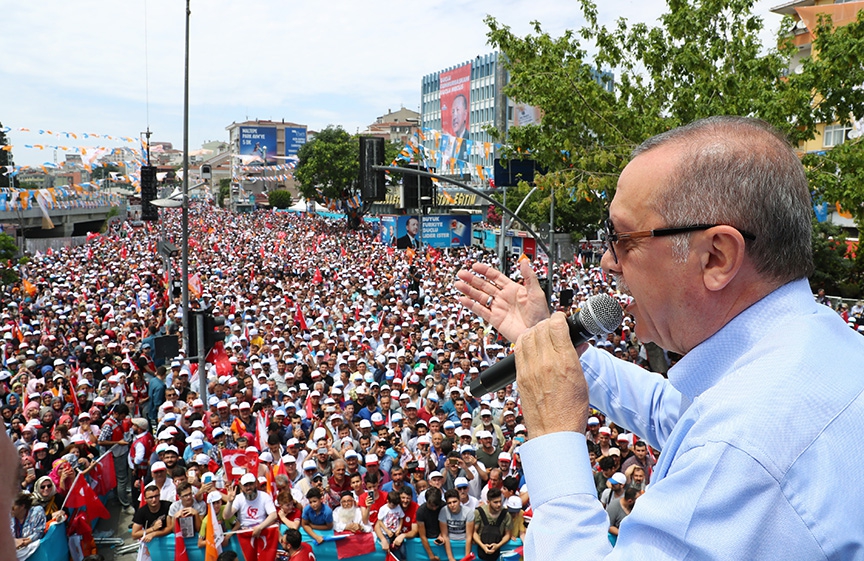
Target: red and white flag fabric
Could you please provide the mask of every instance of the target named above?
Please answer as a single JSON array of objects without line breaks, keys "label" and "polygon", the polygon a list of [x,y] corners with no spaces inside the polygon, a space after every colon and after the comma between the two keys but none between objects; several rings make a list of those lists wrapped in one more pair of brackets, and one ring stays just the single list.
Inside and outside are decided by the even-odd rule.
[{"label": "red and white flag fabric", "polygon": [[307,331],[308,327],[303,313],[301,308],[297,305],[295,315],[295,322],[298,326],[301,331]]},{"label": "red and white flag fabric", "polygon": [[268,449],[267,444],[268,436],[267,431],[268,421],[267,414],[262,410],[257,413],[256,425],[256,433],[259,451],[263,451]]},{"label": "red and white flag fabric", "polygon": [[179,519],[175,519],[175,529],[174,533],[175,539],[175,544],[174,561],[189,561],[189,557],[187,552],[185,540],[182,535]]},{"label": "red and white flag fabric", "polygon": [[81,474],[77,474],[75,479],[66,497],[63,508],[85,508],[88,521],[92,523],[97,518],[109,519],[110,515],[104,504],[98,498],[96,494]]},{"label": "red and white flag fabric", "polygon": [[104,496],[117,487],[117,483],[116,476],[113,453],[109,451],[96,461],[93,467],[89,473],[94,482],[93,491],[99,496]]},{"label": "red and white flag fabric", "polygon": [[[234,450],[227,450],[222,450],[222,459],[226,477],[230,483],[237,483],[240,479],[247,471],[249,467],[247,453],[243,450],[236,449]],[[257,478],[257,470],[255,474]]]},{"label": "red and white flag fabric", "polygon": [[[367,532],[356,533],[350,532],[338,533],[333,535],[340,537],[336,542],[337,558],[341,560],[357,556],[369,554],[375,552],[375,545],[374,534]],[[392,561],[389,557],[387,561]]]},{"label": "red and white flag fabric", "polygon": [[262,531],[257,538],[253,537],[252,531],[244,532],[240,532],[236,534],[240,546],[246,561],[275,561],[276,557],[279,537],[279,530],[278,526],[270,526]]},{"label": "red and white flag fabric", "polygon": [[230,360],[225,351],[223,341],[218,341],[210,351],[205,359],[205,361],[214,365],[218,376],[229,376],[233,370]]}]

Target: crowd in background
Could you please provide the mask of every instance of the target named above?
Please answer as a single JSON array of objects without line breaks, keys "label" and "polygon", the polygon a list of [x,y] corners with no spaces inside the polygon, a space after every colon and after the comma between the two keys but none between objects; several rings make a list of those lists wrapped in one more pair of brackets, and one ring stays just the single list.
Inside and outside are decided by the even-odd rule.
[{"label": "crowd in background", "polygon": [[[182,337],[182,307],[175,283],[180,260],[171,264],[175,279],[169,279],[155,246],[162,233],[149,223],[135,229],[126,223],[79,246],[37,255],[18,269],[24,282],[6,288],[2,303],[3,368],[0,374],[3,420],[21,458],[20,495],[13,508],[13,528],[23,559],[51,524],[65,520],[63,502],[78,474],[89,479],[98,458],[111,453],[117,482],[116,500],[133,515],[133,538],[144,540],[175,532],[175,520],[185,537],[199,536],[203,548],[210,503],[223,530],[264,531],[276,522],[289,529],[280,538],[285,552],[301,552],[300,530],[320,544],[319,530],[371,532],[382,548],[398,552],[407,537],[445,545],[450,561],[468,554],[450,547],[450,541],[466,539],[491,560],[509,539],[523,536],[531,515],[529,487],[520,467],[519,446],[529,436],[521,418],[518,389],[511,386],[492,395],[472,396],[468,382],[510,352],[509,343],[460,304],[453,283],[457,271],[479,260],[497,266],[496,256],[480,248],[398,250],[380,245],[373,228],[345,229],[344,222],[306,215],[266,212],[242,214],[196,205],[190,215],[190,307],[209,308],[226,318],[225,339],[205,368],[207,396],[200,396],[197,363],[184,355],[157,357],[154,352],[162,336]],[[598,495],[610,517],[610,540],[649,481],[658,452],[594,410],[587,432]],[[625,300],[599,270],[564,262],[551,271],[539,260],[532,265],[550,284],[553,307],[574,313],[591,294],[608,293]],[[680,357],[635,340],[629,316],[620,329],[591,343],[645,368],[663,373]],[[244,479],[224,460],[241,449],[258,456]],[[167,210],[167,234],[179,246],[179,221]],[[859,302],[847,318],[852,324],[864,311]]]}]

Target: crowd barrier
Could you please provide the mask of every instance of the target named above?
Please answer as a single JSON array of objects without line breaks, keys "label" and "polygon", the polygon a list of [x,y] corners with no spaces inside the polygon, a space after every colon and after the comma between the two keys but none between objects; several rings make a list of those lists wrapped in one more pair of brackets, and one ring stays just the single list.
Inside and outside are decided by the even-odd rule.
[{"label": "crowd barrier", "polygon": [[[151,540],[149,550],[152,561],[174,561],[175,539],[172,534]],[[336,541],[325,541],[319,545],[301,529],[300,531],[304,541],[312,545],[317,561],[337,561]],[[405,559],[413,561],[429,561],[429,557],[419,538],[412,538],[405,541]],[[197,538],[186,538],[186,545],[189,561],[204,561],[204,549],[197,546]],[[352,557],[352,561],[386,561],[385,553],[376,542],[376,552],[360,556]],[[522,545],[521,540],[511,540],[502,550],[502,558],[514,561],[520,559],[518,555],[507,553]],[[231,536],[223,546],[224,549],[230,549],[238,553],[239,559],[244,559],[236,536]],[[455,559],[461,559],[465,541],[453,541],[452,546]],[[447,559],[444,546],[432,545],[433,552],[441,559]],[[322,537],[333,536],[333,531],[318,531]],[[471,550],[477,555],[477,548],[476,543]],[[285,530],[283,525],[279,531]]]},{"label": "crowd barrier", "polygon": [[48,529],[44,536],[40,541],[40,545],[27,561],[52,561],[65,560],[69,558],[69,549],[65,523],[54,523]]}]

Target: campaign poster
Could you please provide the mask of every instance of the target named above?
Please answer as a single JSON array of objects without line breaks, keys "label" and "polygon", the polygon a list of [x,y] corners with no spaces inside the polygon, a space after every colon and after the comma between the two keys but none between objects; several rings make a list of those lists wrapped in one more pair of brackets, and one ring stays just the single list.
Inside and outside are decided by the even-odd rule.
[{"label": "campaign poster", "polygon": [[392,215],[383,215],[380,219],[380,223],[381,243],[386,246],[390,246],[394,245],[397,218],[399,217]]},{"label": "campaign poster", "polygon": [[471,63],[467,63],[450,71],[440,73],[439,77],[440,91],[440,100],[442,131],[453,138],[446,139],[448,156],[464,160],[467,149],[468,129],[469,131],[471,68]]},{"label": "campaign poster", "polygon": [[296,156],[302,146],[306,143],[307,133],[306,128],[298,127],[287,127],[284,129],[285,133],[285,156]]},{"label": "campaign poster", "polygon": [[416,215],[403,215],[401,216],[395,216],[395,229],[393,233],[392,245],[398,249],[419,249],[422,245],[420,227],[420,221]]},{"label": "campaign poster", "polygon": [[265,158],[268,165],[275,165],[279,155],[277,149],[277,129],[274,127],[250,127],[240,127],[240,138],[239,155],[256,155],[262,158],[262,162]]},{"label": "campaign poster", "polygon": [[470,215],[430,215],[423,217],[422,238],[423,245],[438,248],[464,247],[472,244],[472,227]]}]

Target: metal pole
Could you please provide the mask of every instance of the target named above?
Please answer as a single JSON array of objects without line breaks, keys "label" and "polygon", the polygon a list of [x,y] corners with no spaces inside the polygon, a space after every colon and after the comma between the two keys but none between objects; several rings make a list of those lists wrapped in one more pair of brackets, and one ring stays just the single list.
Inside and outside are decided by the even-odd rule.
[{"label": "metal pole", "polygon": [[549,247],[551,251],[548,254],[548,261],[547,283],[548,287],[547,302],[551,309],[552,283],[555,245],[554,238],[554,208],[555,204],[554,193],[554,187],[552,187],[550,194],[550,212],[549,235]]},{"label": "metal pole", "polygon": [[197,330],[198,364],[199,398],[205,403],[207,403],[207,377],[205,367],[205,351],[204,347],[205,343],[204,330],[204,316],[201,312],[196,314]]},{"label": "metal pole", "polygon": [[[505,262],[505,239],[507,228],[507,217],[502,212],[501,223],[501,229],[498,244],[498,250],[499,268],[503,273],[507,274]],[[503,187],[503,204],[506,208],[506,184]]]},{"label": "metal pole", "polygon": [[189,199],[188,194],[189,162],[188,158],[189,98],[189,48],[190,10],[190,0],[186,0],[185,51],[184,96],[183,143],[183,170],[182,201],[182,237],[181,278],[183,318],[184,331],[183,336],[184,349],[188,352],[189,348],[189,332],[190,328],[188,279],[189,275]]}]

